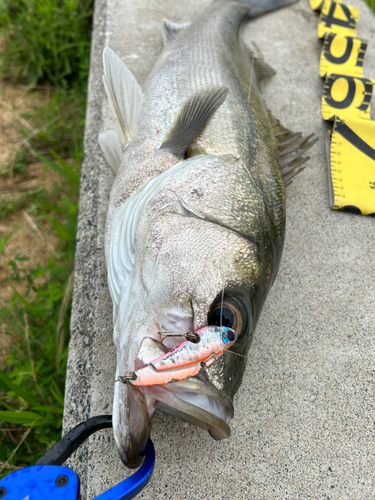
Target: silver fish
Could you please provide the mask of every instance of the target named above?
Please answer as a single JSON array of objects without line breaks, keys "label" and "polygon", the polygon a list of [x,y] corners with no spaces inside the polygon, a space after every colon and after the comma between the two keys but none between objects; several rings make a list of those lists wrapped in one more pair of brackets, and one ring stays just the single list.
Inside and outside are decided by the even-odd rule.
[{"label": "silver fish", "polygon": [[227,326],[237,331],[238,339],[231,350],[239,356],[227,353],[195,377],[161,386],[141,387],[115,382],[113,418],[115,440],[123,462],[130,467],[138,466],[149,435],[152,415],[156,407],[208,430],[215,439],[230,437],[229,423],[233,415],[233,397],[241,383],[254,330],[269,289],[276,276],[283,247],[285,223],[284,183],[289,181],[306,159],[300,156],[313,142],[282,127],[265,109],[258,88],[258,79],[272,74],[272,70],[243,45],[239,33],[241,25],[248,19],[294,2],[290,0],[256,0],[246,3],[218,0],[191,24],[179,25],[165,20],[162,29],[165,46],[142,90],[120,58],[107,48],[104,52],[104,82],[109,101],[118,125],[118,131],[110,131],[100,135],[100,143],[110,166],[117,172],[110,197],[106,230],[106,257],[109,287],[113,303],[114,341],[117,352],[116,379],[124,380],[123,374],[141,369],[166,351],[160,332],[194,332],[207,325]]}]

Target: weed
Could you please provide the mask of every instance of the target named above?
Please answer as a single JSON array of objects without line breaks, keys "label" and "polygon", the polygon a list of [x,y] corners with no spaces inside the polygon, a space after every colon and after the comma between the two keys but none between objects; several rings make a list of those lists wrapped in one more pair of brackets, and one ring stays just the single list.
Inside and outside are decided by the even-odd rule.
[{"label": "weed", "polygon": [[16,152],[13,165],[13,173],[23,173],[25,172],[27,168],[26,155],[26,151],[23,149],[16,151]]},{"label": "weed", "polygon": [[27,202],[27,195],[24,196],[19,198],[8,199],[2,198],[4,199],[0,199],[0,219],[10,214],[14,213],[18,210],[24,207]]},{"label": "weed", "polygon": [[[0,404],[2,408],[0,412],[0,431],[4,434],[0,456],[2,463],[1,472],[4,474],[20,466],[32,464],[60,437],[63,411],[63,395],[67,355],[67,341],[69,330],[70,302],[73,284],[73,264],[78,203],[79,177],[79,160],[70,165],[54,153],[55,163],[39,153],[35,153],[40,161],[60,174],[64,181],[50,193],[40,190],[30,206],[38,221],[49,221],[50,231],[58,236],[60,243],[44,265],[39,265],[32,269],[26,270],[21,268],[20,264],[29,258],[18,254],[8,263],[12,270],[9,282],[14,292],[12,299],[0,311],[0,320],[5,326],[5,334],[10,335],[13,341],[9,355],[6,361],[7,372],[0,372]],[[0,252],[5,247],[6,241],[0,242]],[[26,292],[20,294],[20,284]]]},{"label": "weed", "polygon": [[24,81],[31,86],[40,81],[49,81],[53,86],[84,88],[86,84],[89,66],[89,54],[91,31],[92,9],[92,0],[6,0],[0,10],[0,33],[6,41],[6,46],[2,56],[2,63],[1,70],[4,77],[19,81]]},{"label": "weed", "polygon": [[[62,157],[76,157],[82,149],[83,131],[85,115],[86,93],[79,90],[53,89],[43,107],[37,108],[32,112],[30,117],[37,132],[33,134],[25,128],[21,131],[26,137],[32,135],[28,140],[28,145],[47,156],[52,148]],[[33,162],[35,158],[30,157]]]},{"label": "weed", "polygon": [[4,238],[1,238],[0,236],[0,261],[5,251],[7,242],[8,242],[12,235],[11,234]]},{"label": "weed", "polygon": [[369,6],[372,10],[374,13],[375,11],[375,0],[365,0],[365,1]]},{"label": "weed", "polygon": [[[45,263],[28,269],[21,266],[29,257],[18,254],[7,263],[11,270],[9,283],[13,290],[13,296],[0,311],[0,322],[11,341],[4,372],[0,372],[0,434],[2,434],[0,454],[0,476],[20,467],[34,463],[60,437],[62,421],[71,295],[73,286],[73,266],[78,205],[79,166],[82,159],[84,118],[91,32],[92,0],[7,0],[0,5],[0,35],[5,41],[5,49],[0,56],[2,76],[13,81],[25,83],[32,88],[38,81],[43,83],[39,92],[40,104],[23,116],[26,125],[19,130],[23,138],[14,155],[14,160],[5,172],[23,176],[31,162],[40,161],[60,175],[63,181],[49,192],[42,188],[12,200],[2,200],[0,204],[0,217],[24,209],[39,223],[43,224],[60,241]],[[3,256],[9,237],[0,241],[0,257]]]},{"label": "weed", "polygon": [[53,158],[49,151],[53,148],[59,156],[64,158],[69,157],[78,158],[83,148],[83,135],[85,115],[86,93],[80,90],[54,89],[49,89],[47,95],[38,94],[39,100],[33,95],[36,104],[33,109],[26,114],[28,122],[32,123],[32,128],[23,125],[19,125],[19,132],[23,139],[13,153],[13,160],[4,170],[4,174],[12,175],[26,172],[29,164],[35,162],[37,158],[33,150],[37,150],[45,156]]}]

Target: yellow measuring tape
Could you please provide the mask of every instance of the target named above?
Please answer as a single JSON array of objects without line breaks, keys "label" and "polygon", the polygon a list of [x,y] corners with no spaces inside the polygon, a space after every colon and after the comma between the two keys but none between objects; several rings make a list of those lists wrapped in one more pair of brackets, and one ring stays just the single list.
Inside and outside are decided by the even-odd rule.
[{"label": "yellow measuring tape", "polygon": [[330,207],[336,210],[346,210],[366,215],[375,214],[375,121],[370,119],[370,105],[375,79],[363,78],[363,64],[367,46],[367,41],[355,37],[359,13],[359,9],[336,1],[326,0],[309,0],[312,10],[321,10],[318,26],[318,38],[324,38],[320,61],[320,76],[325,78],[321,104],[323,120],[334,121],[331,139],[327,144],[328,173],[330,188]]},{"label": "yellow measuring tape", "polygon": [[359,9],[340,3],[326,0],[322,7],[318,25],[318,37],[323,38],[326,33],[334,33],[356,37],[356,28],[359,15]]},{"label": "yellow measuring tape", "polygon": [[357,212],[367,215],[375,213],[375,121],[356,120],[354,119],[342,120],[336,117],[331,138],[330,157],[331,197],[331,209],[345,209]]},{"label": "yellow measuring tape", "polygon": [[375,83],[375,80],[367,79],[344,75],[331,74],[326,76],[322,99],[322,116],[324,120],[334,120],[335,116],[340,116],[340,118],[356,118],[370,120],[370,105],[373,87]]},{"label": "yellow measuring tape", "polygon": [[[309,0],[309,3],[312,10],[321,10],[322,7],[324,3],[324,0]],[[341,0],[336,0],[336,3],[341,3]]]},{"label": "yellow measuring tape", "polygon": [[363,66],[364,58],[367,46],[367,41],[348,36],[344,36],[334,33],[327,33],[325,36],[320,61],[320,76],[324,77],[329,73],[354,76],[361,78],[363,76]]}]

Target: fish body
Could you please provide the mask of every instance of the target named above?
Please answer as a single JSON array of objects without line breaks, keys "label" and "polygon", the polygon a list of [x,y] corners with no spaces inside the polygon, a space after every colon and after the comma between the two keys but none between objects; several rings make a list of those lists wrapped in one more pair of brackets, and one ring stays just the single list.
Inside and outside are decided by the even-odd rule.
[{"label": "fish body", "polygon": [[[287,0],[264,0],[247,5],[239,2],[217,1],[190,25],[182,27],[169,22],[164,25],[165,47],[141,91],[109,51],[104,55],[105,83],[110,102],[120,124],[120,136],[126,144],[120,150],[118,138],[101,139],[101,143],[110,164],[119,165],[110,197],[106,234],[106,256],[109,286],[113,302],[114,338],[117,354],[116,378],[130,371],[139,373],[147,367],[159,375],[170,357],[161,346],[160,331],[180,332],[195,331],[213,324],[232,328],[238,337],[232,349],[241,356],[224,355],[205,370],[200,370],[185,380],[167,384],[144,387],[115,383],[113,418],[115,438],[122,459],[129,466],[138,466],[149,435],[153,410],[157,407],[209,430],[214,437],[221,439],[230,435],[229,423],[233,415],[233,397],[240,386],[253,333],[268,291],[276,276],[284,242],[285,218],[284,186],[277,145],[267,112],[260,97],[254,60],[239,38],[240,29],[244,21],[261,13],[291,3]],[[133,101],[121,103],[120,92],[133,95]]]}]

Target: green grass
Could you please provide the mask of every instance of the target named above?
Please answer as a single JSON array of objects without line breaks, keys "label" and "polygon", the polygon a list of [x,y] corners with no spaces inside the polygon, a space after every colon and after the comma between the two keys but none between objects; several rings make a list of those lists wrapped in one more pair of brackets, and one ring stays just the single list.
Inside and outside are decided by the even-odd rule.
[{"label": "green grass", "polygon": [[25,81],[32,85],[39,81],[47,81],[56,86],[85,87],[89,68],[89,58],[90,38],[92,11],[92,0],[6,0],[0,9],[0,33],[4,35],[6,45],[2,57],[1,71],[4,77],[10,78],[14,81]]},{"label": "green grass", "polygon": [[[9,281],[14,291],[13,297],[6,306],[0,310],[0,321],[6,325],[6,333],[11,336],[13,342],[7,362],[7,370],[0,374],[1,403],[0,420],[3,420],[0,430],[4,431],[0,456],[2,461],[12,466],[32,464],[60,437],[63,407],[63,396],[67,354],[67,342],[69,330],[69,318],[77,215],[79,180],[78,174],[79,160],[72,166],[67,165],[62,159],[58,158],[56,164],[45,158],[42,160],[60,174],[65,181],[48,193],[41,188],[27,208],[39,222],[48,222],[51,231],[59,240],[59,247],[51,253],[47,263],[26,271],[20,267],[21,263],[27,260],[27,256],[17,255],[7,263],[12,271]],[[27,437],[9,460],[16,447],[14,440],[15,435],[21,438],[27,433]],[[21,283],[26,292],[21,295],[18,290]],[[12,470],[8,465],[3,472]]]},{"label": "green grass", "polygon": [[[47,169],[52,169],[59,174],[61,181],[48,191],[43,187],[14,199],[0,200],[0,219],[23,209],[59,243],[50,251],[47,261],[33,268],[25,267],[29,256],[17,254],[8,262],[4,261],[4,252],[13,235],[0,239],[0,266],[8,266],[11,271],[9,282],[14,295],[0,311],[0,321],[12,342],[4,371],[0,372],[0,477],[17,468],[32,464],[61,436],[71,297],[73,285],[73,273],[78,205],[80,163],[83,157],[83,134],[91,33],[92,0],[8,0],[0,5],[0,35],[5,42],[5,48],[0,56],[0,71],[3,79],[28,86],[33,98],[39,99],[39,104],[23,116],[33,127],[20,129],[25,144],[14,153],[14,160],[8,165],[2,166],[2,175],[10,176],[27,174],[29,164],[41,160]],[[36,84],[39,89],[37,95],[33,89]]]},{"label": "green grass", "polygon": [[18,210],[24,207],[27,202],[27,197],[25,194],[25,196],[18,198],[6,199],[1,198],[0,201],[0,219],[10,214],[12,214]]},{"label": "green grass", "polygon": [[24,146],[14,152],[14,161],[2,167],[2,172],[11,174],[18,173],[24,173],[27,169],[27,165],[36,161],[34,149],[52,159],[51,149],[55,150],[62,158],[75,157],[82,151],[83,135],[85,117],[86,95],[85,91],[78,89],[53,88],[48,91],[48,98],[43,98],[40,94],[33,96],[34,105],[30,111],[20,115],[33,125],[33,131],[21,124],[19,131],[24,140]]},{"label": "green grass", "polygon": [[373,12],[375,12],[375,0],[365,0],[365,2],[369,5]]}]

